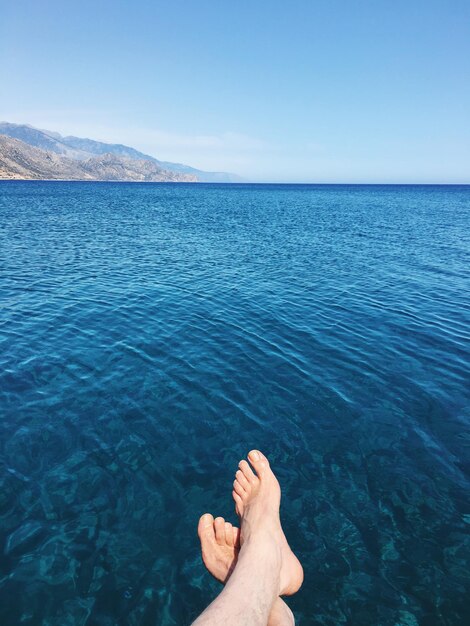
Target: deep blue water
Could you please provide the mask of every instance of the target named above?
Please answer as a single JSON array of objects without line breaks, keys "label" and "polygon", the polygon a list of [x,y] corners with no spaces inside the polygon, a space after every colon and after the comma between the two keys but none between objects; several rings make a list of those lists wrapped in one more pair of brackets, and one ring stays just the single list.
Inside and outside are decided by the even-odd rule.
[{"label": "deep blue water", "polygon": [[288,538],[305,566],[305,587],[289,602],[301,624],[372,626],[470,625],[470,409],[469,396],[470,282],[470,186],[350,186],[202,185],[6,182],[0,184],[0,482],[0,624],[45,626],[186,625],[208,604],[218,588],[203,569],[195,529],[200,514],[207,511],[235,520],[230,493],[237,462],[253,446],[269,453],[283,489],[282,518]]}]

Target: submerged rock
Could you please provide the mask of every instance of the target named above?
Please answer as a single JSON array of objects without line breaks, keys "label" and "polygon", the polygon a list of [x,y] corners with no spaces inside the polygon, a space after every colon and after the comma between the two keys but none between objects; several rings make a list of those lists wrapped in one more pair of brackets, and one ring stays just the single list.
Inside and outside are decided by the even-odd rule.
[{"label": "submerged rock", "polygon": [[24,552],[33,547],[44,533],[45,529],[44,526],[36,522],[29,522],[22,525],[8,536],[5,547],[5,554],[9,555],[13,553],[17,553]]}]

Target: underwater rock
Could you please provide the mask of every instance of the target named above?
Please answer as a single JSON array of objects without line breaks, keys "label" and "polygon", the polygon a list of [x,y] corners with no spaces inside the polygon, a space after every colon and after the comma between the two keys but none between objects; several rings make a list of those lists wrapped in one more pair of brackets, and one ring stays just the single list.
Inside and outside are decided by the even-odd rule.
[{"label": "underwater rock", "polygon": [[5,554],[8,555],[15,553],[25,552],[36,544],[45,530],[44,526],[36,522],[29,522],[24,524],[8,536],[5,548]]},{"label": "underwater rock", "polygon": [[63,607],[59,610],[58,614],[44,621],[42,626],[85,626],[89,618],[96,600],[90,596],[86,598],[77,598],[68,600],[64,602]]},{"label": "underwater rock", "polygon": [[5,472],[3,467],[1,468],[0,483],[0,517],[4,517],[7,519],[11,520],[14,515],[18,496],[17,497],[18,491],[22,490],[27,479],[23,480],[20,476],[16,476],[16,472],[7,468]]},{"label": "underwater rock", "polygon": [[127,617],[127,622],[129,626],[139,626],[144,623],[157,623],[158,619],[158,614],[157,610],[158,606],[157,599],[157,592],[151,588],[146,588],[143,592],[136,607],[130,611]]}]

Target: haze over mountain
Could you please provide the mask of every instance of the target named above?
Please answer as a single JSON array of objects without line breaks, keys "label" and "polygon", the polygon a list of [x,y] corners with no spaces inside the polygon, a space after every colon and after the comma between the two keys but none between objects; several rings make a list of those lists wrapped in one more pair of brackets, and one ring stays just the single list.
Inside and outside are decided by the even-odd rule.
[{"label": "haze over mountain", "polygon": [[[154,157],[122,144],[110,144],[86,138],[71,136],[63,136],[56,132],[35,128],[26,124],[15,124],[7,122],[0,122],[0,134],[19,140],[35,148],[48,151],[74,161],[86,161],[94,157],[105,155],[112,155],[126,160],[152,163],[161,170],[175,174],[189,176],[187,180],[201,182],[242,182],[241,178],[234,174],[222,172],[205,172],[184,164],[161,161]],[[143,176],[149,175],[149,167],[144,167]],[[123,168],[129,170],[129,162]],[[156,176],[157,171],[150,169]]]}]

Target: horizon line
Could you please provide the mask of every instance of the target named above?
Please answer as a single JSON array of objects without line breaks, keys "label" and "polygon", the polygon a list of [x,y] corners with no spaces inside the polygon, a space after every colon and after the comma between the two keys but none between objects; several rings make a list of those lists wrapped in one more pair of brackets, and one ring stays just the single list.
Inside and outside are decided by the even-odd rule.
[{"label": "horizon line", "polygon": [[4,179],[0,178],[0,183],[45,183],[62,183],[66,182],[71,183],[129,184],[164,185],[192,185],[231,186],[235,185],[240,186],[258,185],[315,186],[424,186],[470,186],[470,182],[372,182],[299,182],[277,181],[253,181],[231,182],[183,181],[146,181],[124,180],[93,180],[85,179],[81,180],[73,179],[28,179],[14,178]]}]

